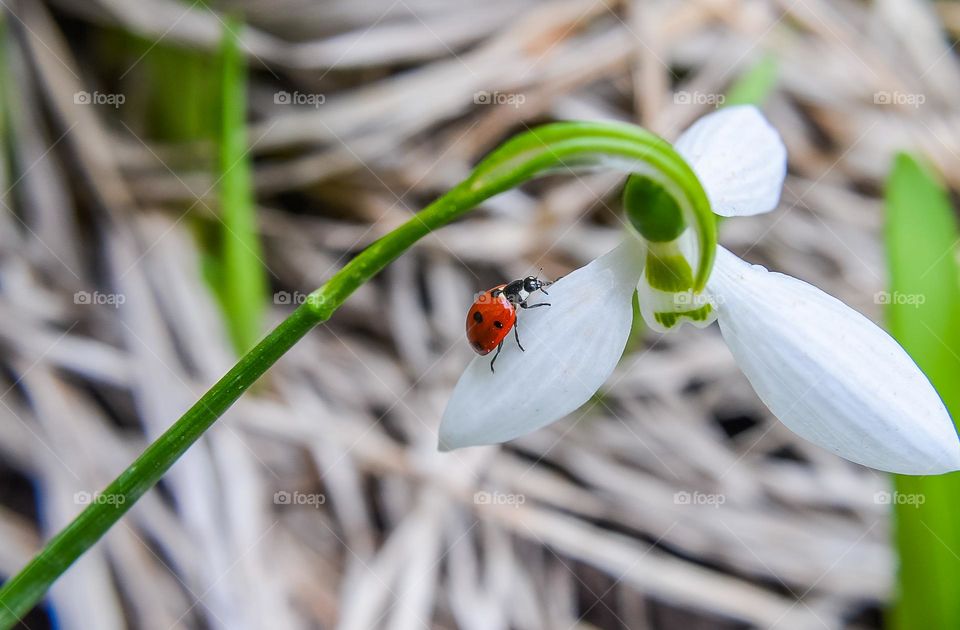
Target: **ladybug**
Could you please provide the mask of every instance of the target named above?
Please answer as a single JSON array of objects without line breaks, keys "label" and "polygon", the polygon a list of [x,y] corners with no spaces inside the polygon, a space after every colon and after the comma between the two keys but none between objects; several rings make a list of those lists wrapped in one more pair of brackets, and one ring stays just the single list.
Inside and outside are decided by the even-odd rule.
[{"label": "ladybug", "polygon": [[534,275],[508,283],[499,285],[480,294],[467,313],[466,328],[467,338],[473,349],[481,356],[486,355],[496,348],[496,353],[490,363],[491,372],[495,372],[494,363],[501,350],[507,335],[513,329],[515,338],[521,351],[525,351],[520,342],[516,324],[518,307],[525,309],[551,305],[545,302],[534,304],[527,304],[528,297],[538,290],[548,294],[544,287],[550,286],[552,282],[542,281]]}]

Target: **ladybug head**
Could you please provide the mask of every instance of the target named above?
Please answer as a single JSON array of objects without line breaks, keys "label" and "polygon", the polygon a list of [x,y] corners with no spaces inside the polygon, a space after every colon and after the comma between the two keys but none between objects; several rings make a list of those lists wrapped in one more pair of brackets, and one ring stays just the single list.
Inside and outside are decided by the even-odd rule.
[{"label": "ladybug head", "polygon": [[542,289],[551,285],[552,283],[548,281],[542,281],[536,276],[528,276],[523,281],[523,286],[526,292],[531,293]]}]

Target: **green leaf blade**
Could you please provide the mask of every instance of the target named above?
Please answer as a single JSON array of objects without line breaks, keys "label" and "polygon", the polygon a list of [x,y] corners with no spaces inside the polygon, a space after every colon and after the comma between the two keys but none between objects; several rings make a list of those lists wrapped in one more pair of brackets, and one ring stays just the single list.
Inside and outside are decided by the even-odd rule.
[{"label": "green leaf blade", "polygon": [[[947,193],[928,168],[906,153],[896,157],[886,190],[887,221],[885,234],[890,274],[890,291],[879,296],[886,304],[886,314],[891,332],[918,364],[938,391],[955,421],[960,414],[960,328],[960,278],[956,258],[956,246],[960,233]],[[960,628],[960,600],[955,589],[960,582],[960,517],[955,508],[960,497],[960,473],[936,477],[895,476],[895,490],[901,495],[914,495],[924,497],[921,505],[894,502],[896,529],[895,537],[900,559],[897,601],[892,617],[892,627],[904,630],[923,627]]]},{"label": "green leaf blade", "polygon": [[222,259],[220,295],[231,338],[237,351],[241,353],[251,348],[261,336],[267,286],[257,228],[256,209],[252,181],[252,170],[247,143],[246,130],[246,66],[241,52],[237,33],[241,26],[237,20],[230,20],[225,24],[222,51],[221,126],[219,160],[220,201],[222,217]]}]

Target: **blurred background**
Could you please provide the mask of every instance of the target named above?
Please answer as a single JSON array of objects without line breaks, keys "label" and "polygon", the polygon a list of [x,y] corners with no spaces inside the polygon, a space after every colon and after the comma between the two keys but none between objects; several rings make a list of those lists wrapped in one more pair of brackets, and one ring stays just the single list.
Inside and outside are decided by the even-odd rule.
[{"label": "blurred background", "polygon": [[[790,170],[780,208],[767,216],[723,222],[722,243],[747,259],[812,282],[882,324],[892,290],[884,240],[884,186],[896,151],[908,150],[951,186],[960,186],[960,71],[953,45],[960,30],[960,5],[913,0],[839,1],[372,0],[368,1],[0,0],[0,192],[0,576],[13,574],[262,335],[356,253],[459,181],[488,150],[532,125],[564,118],[635,121],[672,140],[697,117],[733,102],[760,103],[788,146]],[[476,291],[538,270],[557,278],[609,249],[620,239],[620,175],[545,178],[505,194],[419,243],[283,358],[55,588],[22,625],[28,628],[448,628],[587,629],[879,628],[897,625],[885,613],[899,599],[894,507],[912,517],[937,502],[919,485],[901,502],[889,476],[848,463],[802,441],[771,417],[737,369],[715,326],[661,336],[638,328],[616,373],[594,399],[566,420],[503,446],[437,453],[436,431],[446,399],[472,353],[464,339],[464,315]],[[900,542],[921,595],[950,600],[960,562],[949,532],[933,513]],[[899,627],[956,628],[948,611],[926,624],[899,621]],[[908,239],[908,257],[930,249]]]}]

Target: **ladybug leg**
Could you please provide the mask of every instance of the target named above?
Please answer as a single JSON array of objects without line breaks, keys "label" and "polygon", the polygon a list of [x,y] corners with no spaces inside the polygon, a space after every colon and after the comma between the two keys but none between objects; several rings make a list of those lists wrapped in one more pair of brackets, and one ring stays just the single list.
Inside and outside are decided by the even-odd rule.
[{"label": "ladybug leg", "polygon": [[520,349],[520,350],[525,352],[525,350],[521,344],[519,338],[518,331],[518,327],[515,323],[514,329],[516,342]]},{"label": "ladybug leg", "polygon": [[530,305],[525,302],[524,302],[519,305],[523,308],[527,309],[539,307],[544,306],[551,306],[551,304],[549,303],[539,303],[531,305]]},{"label": "ladybug leg", "polygon": [[498,346],[495,354],[491,361],[490,366],[491,372],[495,374],[494,363],[502,350],[503,342],[502,340]]}]

